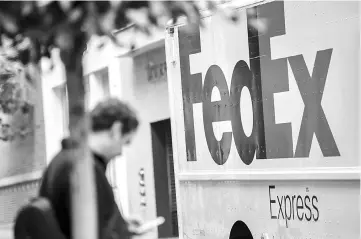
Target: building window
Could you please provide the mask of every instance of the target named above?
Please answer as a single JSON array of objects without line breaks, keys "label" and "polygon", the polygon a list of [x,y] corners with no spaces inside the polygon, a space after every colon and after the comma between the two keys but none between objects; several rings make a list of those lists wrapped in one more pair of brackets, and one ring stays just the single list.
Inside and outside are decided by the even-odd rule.
[{"label": "building window", "polygon": [[87,109],[90,110],[101,100],[105,98],[110,96],[109,78],[108,69],[107,67],[91,73],[87,75],[84,77],[85,83],[85,88],[86,100],[85,104]]},{"label": "building window", "polygon": [[95,79],[98,84],[99,87],[102,92],[103,97],[109,97],[110,95],[109,77],[108,68],[104,68],[96,72],[94,72]]},{"label": "building window", "polygon": [[62,84],[53,88],[55,96],[56,96],[57,104],[59,108],[58,108],[60,111],[60,118],[61,122],[60,126],[63,133],[63,137],[64,137],[68,136],[69,132],[68,128],[69,120],[69,115],[68,96],[65,82],[64,84]]},{"label": "building window", "polygon": [[90,103],[89,105],[90,98],[89,100],[90,96],[90,92],[89,77],[90,79],[89,75],[85,75],[87,76],[84,76],[84,88],[85,94],[84,98],[85,108],[86,110],[90,110]]}]

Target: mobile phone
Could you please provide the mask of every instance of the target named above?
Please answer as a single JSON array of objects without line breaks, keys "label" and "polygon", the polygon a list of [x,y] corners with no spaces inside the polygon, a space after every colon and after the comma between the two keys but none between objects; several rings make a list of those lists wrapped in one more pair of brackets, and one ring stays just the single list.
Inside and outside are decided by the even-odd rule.
[{"label": "mobile phone", "polygon": [[164,217],[159,217],[155,219],[147,222],[143,223],[140,227],[136,228],[136,233],[139,234],[143,234],[163,224],[165,221]]}]

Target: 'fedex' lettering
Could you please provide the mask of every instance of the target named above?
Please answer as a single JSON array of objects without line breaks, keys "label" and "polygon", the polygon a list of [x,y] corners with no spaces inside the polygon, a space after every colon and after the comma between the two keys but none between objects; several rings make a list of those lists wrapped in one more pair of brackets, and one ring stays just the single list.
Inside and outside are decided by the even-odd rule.
[{"label": "'fedex' lettering", "polygon": [[[195,31],[190,34],[183,26],[179,28],[180,63],[181,69],[183,103],[187,157],[187,161],[196,161],[196,150],[193,111],[193,104],[202,102],[203,112],[204,129],[208,147],[213,160],[220,165],[224,164],[228,158],[233,137],[239,155],[242,161],[247,165],[251,164],[255,154],[257,159],[308,157],[310,152],[313,135],[317,137],[322,152],[325,157],[334,156],[341,156],[321,104],[322,97],[326,82],[333,49],[318,50],[312,73],[307,69],[306,64],[302,55],[291,56],[279,59],[271,59],[270,41],[271,37],[285,35],[284,2],[276,1],[257,6],[250,10],[257,12],[257,17],[267,19],[269,23],[267,33],[260,35],[257,30],[248,25],[248,38],[250,65],[241,60],[236,63],[232,74],[230,89],[222,69],[216,65],[210,66],[204,78],[204,85],[202,85],[202,73],[190,74],[190,66],[189,55],[201,52],[201,44],[199,27],[194,27]],[[289,62],[305,106],[295,152],[293,152],[292,130],[291,123],[276,124],[275,119],[274,94],[289,91],[289,86],[287,62]],[[246,136],[242,123],[242,116],[240,112],[240,98],[243,87],[247,87],[252,98],[253,124],[251,136]],[[212,123],[219,121],[231,121],[232,132],[224,132],[220,141],[214,135]],[[213,87],[218,87],[221,97],[220,101],[210,101]]]}]

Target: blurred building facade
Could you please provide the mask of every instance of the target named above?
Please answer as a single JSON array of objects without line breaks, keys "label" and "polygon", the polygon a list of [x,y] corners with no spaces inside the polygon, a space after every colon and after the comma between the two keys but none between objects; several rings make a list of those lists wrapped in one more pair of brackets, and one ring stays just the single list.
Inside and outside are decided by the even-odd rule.
[{"label": "blurred building facade", "polygon": [[[105,97],[112,96],[117,97],[129,103],[136,109],[141,121],[140,127],[131,146],[125,149],[123,156],[111,162],[108,168],[108,178],[113,188],[117,202],[126,216],[130,214],[140,214],[144,220],[150,220],[158,216],[166,217],[166,223],[153,233],[160,238],[167,238],[178,237],[177,212],[175,195],[170,118],[164,39],[164,31],[156,32],[150,38],[134,32],[134,28],[130,27],[117,32],[117,38],[124,42],[135,42],[136,49],[132,50],[116,48],[110,42],[100,49],[94,46],[91,41],[83,59],[84,75],[86,86],[86,100],[87,108],[91,109],[100,100]],[[46,162],[48,163],[60,148],[60,140],[67,135],[68,111],[67,97],[64,68],[57,56],[55,54],[55,66],[53,70],[43,72],[43,87],[46,146]]]},{"label": "blurred building facade", "polygon": [[[131,146],[124,151],[124,155],[110,163],[107,174],[109,180],[113,188],[117,202],[126,216],[130,214],[140,214],[144,220],[151,220],[158,216],[166,217],[166,223],[153,233],[160,238],[169,238],[178,237],[177,212],[175,195],[171,132],[164,38],[164,31],[156,32],[150,38],[138,33],[131,27],[117,32],[117,38],[122,41],[135,43],[136,49],[132,50],[116,48],[109,42],[101,49],[92,46],[90,41],[88,50],[84,53],[84,77],[86,85],[86,100],[87,108],[91,109],[97,102],[105,97],[112,96],[117,97],[129,103],[136,109],[141,122],[140,127]],[[31,197],[36,196],[43,171],[46,166],[60,149],[60,141],[68,135],[68,104],[65,77],[65,70],[57,52],[53,51],[53,67],[50,71],[46,60],[42,62],[42,77],[32,88],[32,101],[34,106],[34,134],[24,139],[11,142],[0,141],[0,151],[2,155],[2,164],[0,168],[0,238],[12,238],[12,227],[14,218],[18,209]]]}]

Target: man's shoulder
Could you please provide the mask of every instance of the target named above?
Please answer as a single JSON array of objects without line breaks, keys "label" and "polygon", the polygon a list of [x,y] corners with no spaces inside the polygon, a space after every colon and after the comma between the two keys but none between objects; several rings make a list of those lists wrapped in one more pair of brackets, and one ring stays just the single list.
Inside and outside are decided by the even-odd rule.
[{"label": "man's shoulder", "polygon": [[[69,154],[62,149],[58,154],[54,156],[50,163],[47,167],[43,175],[42,180],[41,186],[38,193],[42,196],[50,197],[55,191],[54,189],[59,189],[68,187],[70,175],[73,167],[73,160],[67,155]],[[60,190],[55,190],[58,191]]]},{"label": "man's shoulder", "polygon": [[58,169],[66,168],[70,168],[73,166],[74,162],[74,158],[70,152],[68,151],[70,150],[61,150],[52,160],[49,165],[49,168],[60,168]]},{"label": "man's shoulder", "polygon": [[66,150],[62,149],[58,154],[54,156],[47,168],[43,176],[51,180],[50,181],[50,182],[61,181],[67,180],[68,177],[73,167],[75,161],[71,154]]}]

